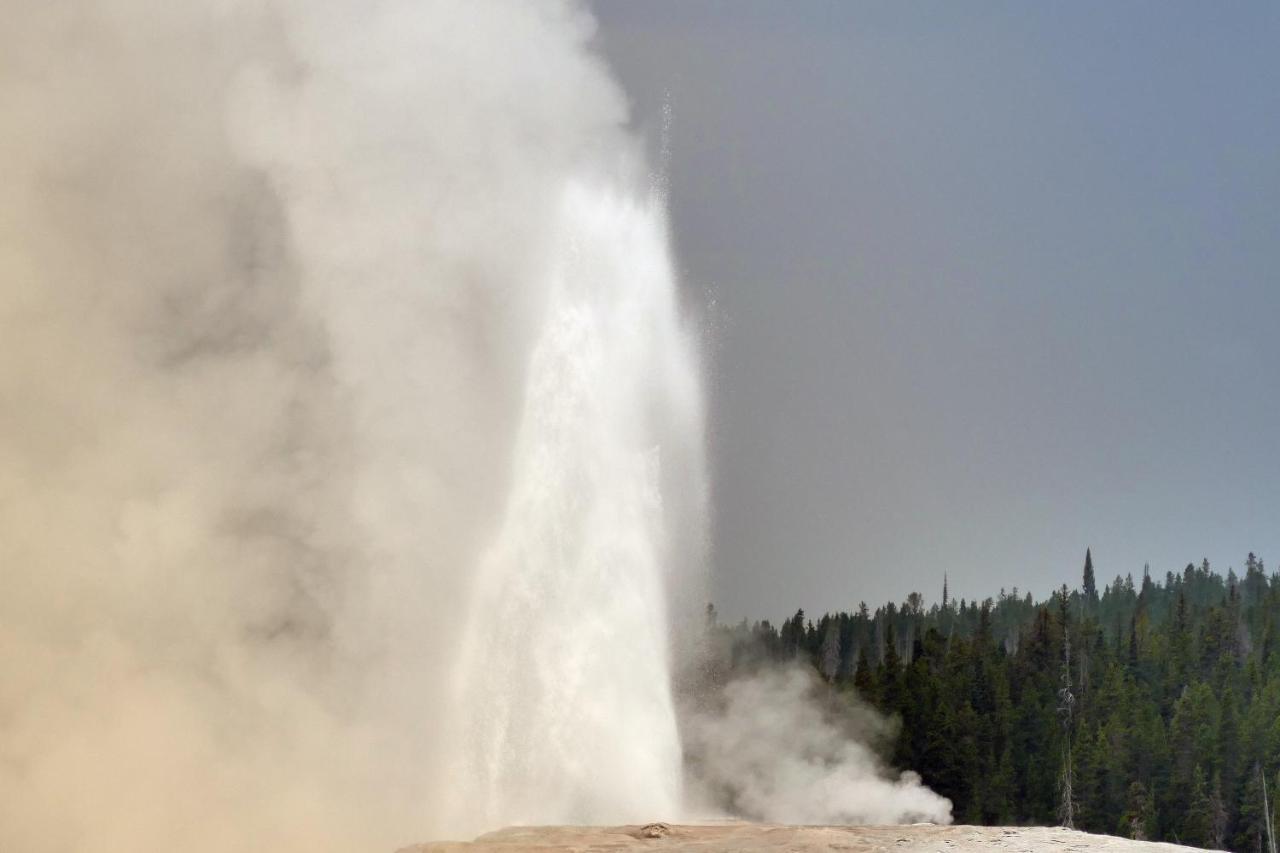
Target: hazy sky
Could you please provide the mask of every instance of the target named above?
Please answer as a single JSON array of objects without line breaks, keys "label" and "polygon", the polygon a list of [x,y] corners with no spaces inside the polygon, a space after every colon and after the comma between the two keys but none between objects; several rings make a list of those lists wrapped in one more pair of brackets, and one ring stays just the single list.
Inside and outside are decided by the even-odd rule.
[{"label": "hazy sky", "polygon": [[1078,583],[1085,547],[1091,544],[1100,581],[1150,565],[1156,575],[1206,557],[1218,568],[1239,567],[1251,549],[1275,566],[1280,549],[1280,5],[1268,3],[900,3],[600,0],[601,44],[633,103],[636,126],[656,141],[665,99],[672,105],[671,202],[678,257],[691,300],[714,303],[711,372],[715,599],[725,616],[778,617],[799,606],[818,611],[900,599],[915,588],[936,600],[946,571],[954,596],[985,596],[1015,585],[1040,595],[1064,581]]}]

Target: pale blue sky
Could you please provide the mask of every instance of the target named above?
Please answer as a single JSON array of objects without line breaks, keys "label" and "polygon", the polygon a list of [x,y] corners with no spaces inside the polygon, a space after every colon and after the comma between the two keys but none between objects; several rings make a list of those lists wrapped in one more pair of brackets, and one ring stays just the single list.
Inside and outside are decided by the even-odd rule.
[{"label": "pale blue sky", "polygon": [[1085,547],[1091,544],[1100,576],[1178,569],[1192,560],[1239,568],[1250,549],[1275,565],[1280,549],[1280,3],[904,3],[600,0],[601,45],[633,103],[636,127],[656,140],[664,98],[672,103],[671,206],[678,255],[691,300],[715,299],[712,385],[715,602],[731,618],[874,604],[918,590],[935,600],[946,570],[956,596],[985,596],[1015,585],[1041,594],[1062,581],[1077,582]]}]

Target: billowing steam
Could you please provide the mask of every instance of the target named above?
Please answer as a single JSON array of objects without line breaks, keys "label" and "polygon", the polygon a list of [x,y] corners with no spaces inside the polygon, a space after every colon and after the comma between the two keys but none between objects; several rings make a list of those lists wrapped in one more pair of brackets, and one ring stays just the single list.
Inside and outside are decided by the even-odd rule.
[{"label": "billowing steam", "polygon": [[869,745],[887,737],[887,722],[871,708],[847,701],[823,701],[824,688],[812,671],[793,666],[766,670],[728,683],[712,708],[690,715],[688,740],[696,789],[690,793],[693,802],[702,802],[702,808],[774,823],[825,824],[889,824],[922,822],[951,823],[951,802],[924,787],[914,772],[891,773]]},{"label": "billowing steam", "polygon": [[670,611],[698,605],[705,494],[701,399],[693,349],[679,322],[663,215],[625,130],[624,100],[589,47],[594,24],[578,3],[487,0],[223,0],[187,2],[9,0],[0,32],[0,714],[0,849],[18,851],[376,850],[513,821],[603,821],[672,818],[681,805],[680,742],[670,691]]}]

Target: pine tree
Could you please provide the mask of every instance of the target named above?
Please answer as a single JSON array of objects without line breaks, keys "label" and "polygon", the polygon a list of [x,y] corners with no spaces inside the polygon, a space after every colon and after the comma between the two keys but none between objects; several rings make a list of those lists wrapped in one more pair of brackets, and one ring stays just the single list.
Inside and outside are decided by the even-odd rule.
[{"label": "pine tree", "polygon": [[1210,826],[1210,832],[1208,842],[1213,849],[1225,849],[1229,818],[1222,787],[1222,777],[1220,772],[1214,774],[1209,796]]},{"label": "pine tree", "polygon": [[865,700],[874,703],[878,700],[875,676],[871,666],[864,646],[859,651],[858,659],[854,677],[854,687],[858,694]]},{"label": "pine tree", "polygon": [[892,621],[885,625],[883,662],[877,676],[881,710],[889,714],[900,713],[905,702],[902,683],[903,677],[901,661],[897,648],[897,643]]},{"label": "pine tree", "polygon": [[1172,622],[1169,631],[1169,646],[1166,676],[1168,680],[1167,693],[1171,698],[1180,694],[1187,681],[1191,650],[1191,635],[1190,616],[1185,587],[1179,587]]},{"label": "pine tree", "polygon": [[1155,815],[1152,798],[1146,787],[1140,781],[1135,781],[1130,784],[1126,800],[1126,807],[1117,831],[1122,836],[1141,841],[1156,837]]},{"label": "pine tree", "polygon": [[839,622],[836,618],[825,617],[826,626],[820,653],[820,659],[819,664],[821,673],[829,682],[834,680],[838,672],[841,658],[841,648]]},{"label": "pine tree", "polygon": [[1181,824],[1181,830],[1178,835],[1182,844],[1198,847],[1207,847],[1211,842],[1213,823],[1212,808],[1203,770],[1198,764],[1194,769],[1188,807]]},{"label": "pine tree", "polygon": [[1234,822],[1238,809],[1236,794],[1240,786],[1241,766],[1240,737],[1240,725],[1237,707],[1239,699],[1233,688],[1228,687],[1222,695],[1218,729],[1214,750],[1217,760],[1217,771],[1215,775],[1215,783],[1219,785],[1228,824]]},{"label": "pine tree", "polygon": [[1074,711],[1075,697],[1071,690],[1071,649],[1070,630],[1066,607],[1066,592],[1065,587],[1062,594],[1062,607],[1061,622],[1063,638],[1063,658],[1061,686],[1058,692],[1059,701],[1058,712],[1062,716],[1063,736],[1063,744],[1059,814],[1062,825],[1069,829],[1075,828],[1076,798],[1074,783],[1074,767],[1072,751],[1072,736],[1074,724]]},{"label": "pine tree", "polygon": [[1247,777],[1241,797],[1236,833],[1232,843],[1233,849],[1250,853],[1263,853],[1268,847],[1266,823],[1268,805],[1264,802],[1261,767],[1256,764]]},{"label": "pine tree", "polygon": [[784,622],[780,632],[780,640],[784,654],[788,657],[798,657],[803,648],[805,636],[805,615],[803,609],[798,609],[794,616]]},{"label": "pine tree", "polygon": [[1091,606],[1098,600],[1098,595],[1096,585],[1095,574],[1091,556],[1091,549],[1087,547],[1085,562],[1083,572],[1083,591],[1087,604]]}]

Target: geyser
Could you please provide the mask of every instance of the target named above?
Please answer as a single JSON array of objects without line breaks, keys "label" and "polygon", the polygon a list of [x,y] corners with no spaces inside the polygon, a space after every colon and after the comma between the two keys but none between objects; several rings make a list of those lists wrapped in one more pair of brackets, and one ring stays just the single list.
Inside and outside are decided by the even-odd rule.
[{"label": "geyser", "polygon": [[577,3],[315,1],[150,4],[118,0],[73,5],[12,0],[0,36],[0,341],[0,849],[25,851],[377,850],[516,820],[618,820],[678,806],[679,752],[668,677],[668,597],[702,542],[701,410],[691,346],[678,321],[662,215],[624,125],[623,99],[588,46],[595,24]]},{"label": "geyser", "polygon": [[623,99],[589,46],[595,24],[576,2],[290,0],[160,4],[115,0],[73,4],[9,0],[0,48],[0,540],[0,849],[22,851],[374,850],[516,822],[610,822],[677,818],[682,808],[681,734],[672,699],[673,610],[700,610],[706,493],[702,402],[694,340],[681,322],[662,208],[625,126]]},{"label": "geyser", "polygon": [[703,475],[700,455],[701,397],[689,343],[677,320],[675,291],[660,208],[590,184],[574,183],[565,193],[550,275],[550,297],[530,362],[507,507],[496,542],[482,560],[477,599],[469,621],[470,645],[460,674],[477,754],[470,765],[480,772],[482,819],[487,825],[536,822],[601,823],[631,821],[678,813],[681,757],[671,693],[666,571],[675,561],[670,548],[663,468],[674,463],[698,499]]}]

